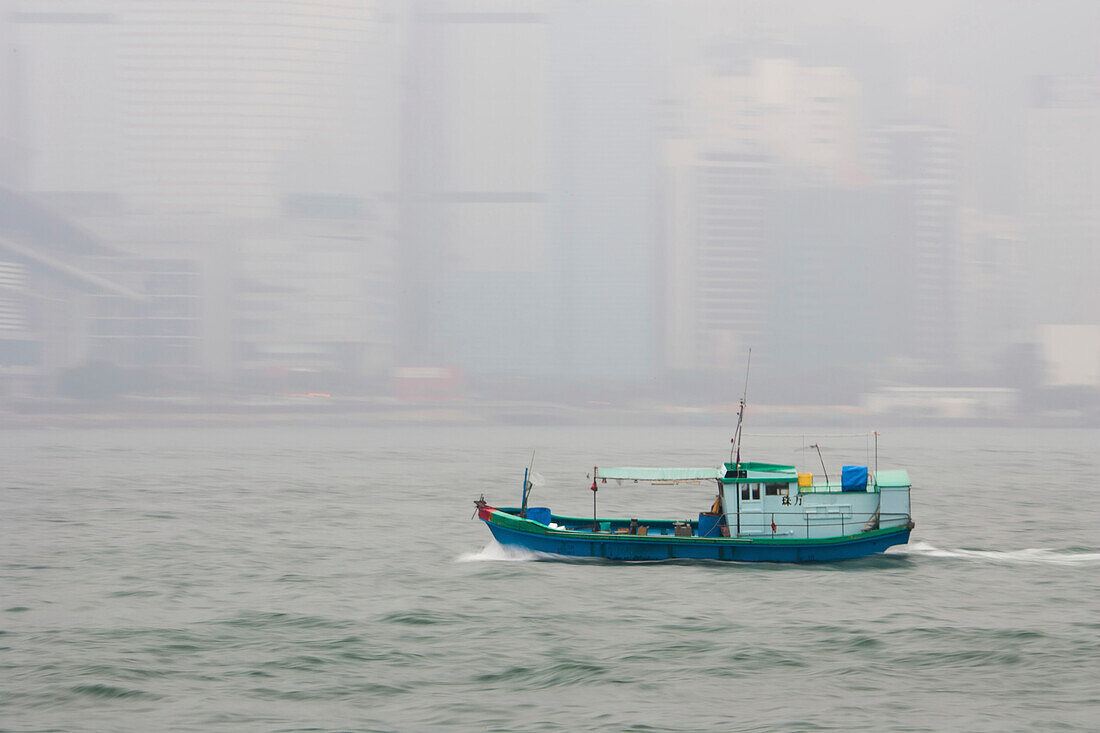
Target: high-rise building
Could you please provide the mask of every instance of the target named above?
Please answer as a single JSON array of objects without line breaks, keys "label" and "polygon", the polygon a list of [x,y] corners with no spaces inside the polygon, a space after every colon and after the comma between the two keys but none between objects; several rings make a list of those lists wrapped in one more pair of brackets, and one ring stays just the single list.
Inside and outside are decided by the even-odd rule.
[{"label": "high-rise building", "polygon": [[953,133],[946,128],[916,125],[891,125],[870,131],[869,164],[877,185],[888,191],[891,214],[897,224],[897,240],[884,244],[894,261],[892,271],[898,274],[895,296],[907,304],[906,319],[898,324],[898,355],[924,367],[952,367],[955,356],[953,281],[952,266],[957,239],[957,150]]},{"label": "high-rise building", "polygon": [[652,373],[654,361],[656,195],[648,4],[614,3],[420,0],[405,7],[406,39],[401,141],[400,236],[401,361],[408,364],[458,366],[474,374],[508,373],[537,378],[638,380]]},{"label": "high-rise building", "polygon": [[360,50],[367,41],[373,22],[371,6],[354,0],[246,0],[230,3],[197,3],[190,0],[116,0],[117,35],[116,86],[123,162],[122,187],[129,210],[140,213],[217,215],[239,218],[278,216],[282,192],[323,163],[334,168],[325,172],[330,183],[357,186],[346,171],[359,157],[365,133],[355,116],[361,96],[362,70]]},{"label": "high-rise building", "polygon": [[765,289],[768,315],[767,334],[761,345],[773,359],[768,368],[784,387],[777,398],[805,404],[823,401],[851,404],[863,390],[884,360],[904,346],[894,333],[896,324],[905,318],[910,305],[896,294],[902,274],[890,267],[891,245],[898,237],[896,223],[889,213],[890,192],[875,186],[779,187],[771,193],[766,218],[766,271],[772,274]]},{"label": "high-rise building", "polygon": [[674,141],[667,145],[665,202],[666,282],[665,365],[674,370],[725,370],[742,366],[747,348],[754,345],[761,358],[769,359],[767,335],[775,307],[772,296],[783,273],[775,273],[774,232],[768,217],[775,215],[771,198],[782,188],[833,185],[846,179],[854,165],[859,86],[846,69],[831,67],[805,67],[788,58],[760,58],[745,66],[717,65],[695,79],[684,101],[687,139]]},{"label": "high-rise building", "polygon": [[1025,251],[1020,217],[988,214],[965,208],[960,214],[958,249],[952,265],[955,300],[955,333],[959,367],[969,372],[989,374],[1003,371],[1007,350],[1014,344],[1030,341],[1032,336],[1025,313],[1028,306],[1026,298],[1021,297],[1028,289],[1024,258]]},{"label": "high-rise building", "polygon": [[9,0],[0,27],[10,40],[4,66],[5,85],[4,108],[0,113],[5,125],[9,158],[8,179],[14,188],[70,202],[91,201],[100,206],[117,196],[121,183],[121,124],[118,69],[120,16],[118,0],[39,0]]},{"label": "high-rise building", "polygon": [[18,52],[18,39],[17,26],[13,19],[17,8],[15,0],[0,0],[0,48],[9,49],[4,63],[0,65],[0,185],[23,188],[25,178],[26,136],[23,116],[24,108],[21,101],[22,89],[25,80],[22,73],[23,59]]},{"label": "high-rise building", "polygon": [[553,253],[555,372],[566,377],[639,382],[655,373],[659,343],[658,303],[657,180],[658,155],[653,88],[652,8],[649,2],[588,2],[568,0],[553,4],[549,22],[550,118],[550,165],[549,245]]},{"label": "high-rise building", "polygon": [[545,2],[418,0],[403,6],[400,16],[404,41],[401,98],[399,221],[400,253],[400,359],[403,364],[459,366],[474,373],[536,371],[549,365],[553,342],[549,335],[550,271],[546,238],[548,113],[547,50],[549,26]]},{"label": "high-rise building", "polygon": [[667,192],[671,246],[667,250],[668,302],[666,328],[666,366],[676,370],[726,370],[740,365],[749,346],[758,345],[765,331],[768,314],[769,279],[765,270],[765,218],[768,194],[773,183],[774,162],[766,156],[743,153],[696,153],[690,144],[679,149],[685,156],[668,167],[677,189]]},{"label": "high-rise building", "polygon": [[847,68],[803,66],[789,58],[758,58],[744,74],[721,73],[716,69],[700,76],[694,81],[689,104],[694,107],[694,133],[704,149],[755,154],[763,153],[772,157],[777,168],[786,168],[797,183],[832,184],[847,175],[856,153],[858,106],[861,92],[859,84]]},{"label": "high-rise building", "polygon": [[18,71],[1,75],[3,93],[18,103],[15,110],[1,114],[4,130],[14,130],[15,142],[0,145],[0,164],[21,190],[47,202],[110,245],[108,255],[86,263],[89,277],[135,284],[143,304],[124,303],[109,291],[95,296],[89,348],[71,353],[135,366],[182,365],[223,376],[308,368],[359,376],[392,364],[393,245],[391,212],[395,178],[397,43],[392,24],[377,4],[345,0],[244,0],[232,3],[123,0],[9,0],[4,29],[14,40]]},{"label": "high-rise building", "polygon": [[1031,103],[1027,113],[1024,158],[1024,234],[1026,241],[1028,286],[1023,292],[1027,305],[1025,313],[1029,324],[1100,324],[1100,299],[1096,294],[1096,284],[1100,277],[1100,76],[1063,75],[1034,78]]}]

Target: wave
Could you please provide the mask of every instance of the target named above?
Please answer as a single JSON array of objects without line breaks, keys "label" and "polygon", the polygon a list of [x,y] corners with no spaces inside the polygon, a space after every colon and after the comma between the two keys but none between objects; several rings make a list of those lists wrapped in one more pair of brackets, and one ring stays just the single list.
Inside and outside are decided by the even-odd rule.
[{"label": "wave", "polygon": [[122,688],[105,684],[89,684],[85,685],[77,685],[70,688],[71,692],[77,695],[105,699],[126,698],[161,699],[162,696],[135,689]]},{"label": "wave", "polygon": [[[1068,566],[1091,566],[1100,565],[1100,552],[1088,551],[1060,550],[1051,548],[1027,548],[1003,551],[956,548],[948,549],[936,547],[926,542],[918,541],[901,548],[895,548],[887,552],[888,556],[913,556],[970,560],[1006,564],[1044,564]],[[482,549],[459,556],[456,562],[494,562],[583,561],[591,558],[572,558],[491,542]]]},{"label": "wave", "polygon": [[562,560],[562,556],[546,553],[538,552],[515,546],[506,546],[494,541],[478,551],[464,554],[457,558],[457,562],[484,562],[488,561],[525,562],[548,560]]},{"label": "wave", "polygon": [[1085,566],[1100,565],[1100,552],[1084,552],[1046,548],[1026,548],[1006,551],[963,549],[945,549],[936,547],[926,542],[913,542],[905,547],[888,553],[895,555],[909,555],[940,558],[964,559],[1007,564],[1047,564],[1069,566]]}]

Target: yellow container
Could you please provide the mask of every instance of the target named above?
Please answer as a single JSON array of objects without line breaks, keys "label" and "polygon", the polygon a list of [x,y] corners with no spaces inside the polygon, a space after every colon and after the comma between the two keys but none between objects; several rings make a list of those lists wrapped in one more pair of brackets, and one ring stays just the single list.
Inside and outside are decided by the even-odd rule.
[{"label": "yellow container", "polygon": [[799,488],[811,487],[813,483],[813,477],[812,473],[798,473],[798,484]]}]

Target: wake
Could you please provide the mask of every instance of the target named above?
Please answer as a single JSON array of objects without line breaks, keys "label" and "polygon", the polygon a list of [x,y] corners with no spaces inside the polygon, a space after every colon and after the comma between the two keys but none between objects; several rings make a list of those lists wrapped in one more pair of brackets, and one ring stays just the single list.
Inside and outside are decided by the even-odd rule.
[{"label": "wake", "polygon": [[558,555],[538,552],[515,546],[504,546],[494,541],[477,551],[463,554],[457,558],[457,562],[527,562],[551,559],[561,559]]},{"label": "wake", "polygon": [[1067,566],[1085,566],[1100,565],[1100,552],[1079,552],[1059,550],[1048,548],[1029,548],[1005,551],[958,549],[942,549],[925,542],[914,542],[902,548],[892,551],[888,554],[944,558],[963,559],[1005,564],[1043,564]]},{"label": "wake", "polygon": [[[938,548],[926,542],[918,541],[903,547],[890,549],[887,555],[958,559],[1003,564],[1030,565],[1053,565],[1079,567],[1100,566],[1100,552],[1081,552],[1041,548],[1028,548],[1006,551]],[[579,561],[587,558],[565,558],[559,555],[534,551],[519,547],[502,545],[494,541],[477,551],[463,554],[456,558],[456,562],[500,562]]]}]

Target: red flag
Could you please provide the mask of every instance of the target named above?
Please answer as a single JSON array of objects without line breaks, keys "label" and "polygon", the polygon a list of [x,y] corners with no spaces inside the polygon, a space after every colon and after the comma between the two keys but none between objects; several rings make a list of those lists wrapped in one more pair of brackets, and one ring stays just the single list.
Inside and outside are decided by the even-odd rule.
[{"label": "red flag", "polygon": [[776,533],[777,527],[777,526],[774,520],[774,515],[772,515],[771,524],[771,529],[773,534]]}]

